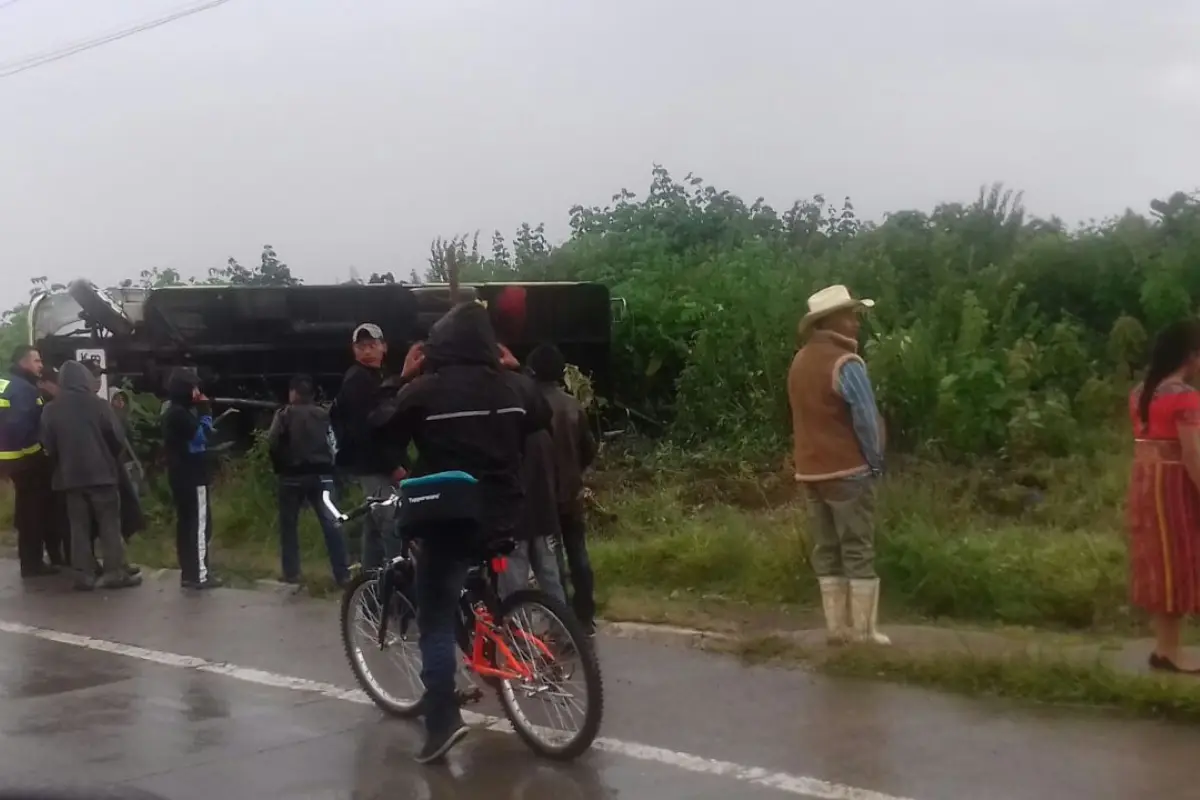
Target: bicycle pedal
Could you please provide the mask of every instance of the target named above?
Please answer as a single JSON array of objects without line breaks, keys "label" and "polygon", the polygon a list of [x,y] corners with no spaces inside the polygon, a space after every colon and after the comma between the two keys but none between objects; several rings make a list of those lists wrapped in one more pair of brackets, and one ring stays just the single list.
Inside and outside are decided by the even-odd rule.
[{"label": "bicycle pedal", "polygon": [[483,693],[481,689],[475,687],[457,691],[458,704],[461,706],[480,702],[483,698]]}]

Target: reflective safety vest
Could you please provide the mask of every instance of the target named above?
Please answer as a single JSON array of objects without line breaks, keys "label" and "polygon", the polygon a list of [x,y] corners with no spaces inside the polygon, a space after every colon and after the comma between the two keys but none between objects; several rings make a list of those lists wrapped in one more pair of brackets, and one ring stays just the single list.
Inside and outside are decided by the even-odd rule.
[{"label": "reflective safety vest", "polygon": [[8,466],[41,451],[40,436],[40,419],[43,403],[40,391],[33,385],[20,377],[0,378],[0,463]]}]

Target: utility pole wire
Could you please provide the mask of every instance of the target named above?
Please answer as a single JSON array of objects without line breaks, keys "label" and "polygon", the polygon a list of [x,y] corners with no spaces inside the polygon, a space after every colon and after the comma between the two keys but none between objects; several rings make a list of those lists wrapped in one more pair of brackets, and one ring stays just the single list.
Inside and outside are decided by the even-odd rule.
[{"label": "utility pole wire", "polygon": [[223,5],[230,0],[212,0],[199,5],[177,11],[170,14],[120,31],[86,40],[4,64],[0,64],[0,79],[12,76],[45,64],[64,59],[76,54],[150,30],[191,15]]},{"label": "utility pole wire", "polygon": [[5,2],[0,2],[0,10],[1,10],[15,4],[20,0],[8,0]]}]

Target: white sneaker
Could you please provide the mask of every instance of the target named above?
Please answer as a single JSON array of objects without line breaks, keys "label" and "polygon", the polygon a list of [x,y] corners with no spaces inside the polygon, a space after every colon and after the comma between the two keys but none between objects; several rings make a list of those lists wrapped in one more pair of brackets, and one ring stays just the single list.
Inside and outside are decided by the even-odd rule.
[{"label": "white sneaker", "polygon": [[861,579],[849,581],[852,634],[853,640],[857,642],[881,645],[891,645],[890,639],[876,629],[877,622],[880,581],[876,579]]},{"label": "white sneaker", "polygon": [[818,578],[821,593],[823,609],[827,627],[827,642],[832,645],[843,644],[850,638],[849,585],[845,578],[838,576],[826,576]]}]

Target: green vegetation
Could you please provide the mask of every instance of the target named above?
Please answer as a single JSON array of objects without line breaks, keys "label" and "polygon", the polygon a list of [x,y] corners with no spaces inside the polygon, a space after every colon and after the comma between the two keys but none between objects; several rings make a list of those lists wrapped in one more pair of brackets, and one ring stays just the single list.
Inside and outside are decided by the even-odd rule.
[{"label": "green vegetation", "polygon": [[[1140,625],[1126,601],[1122,505],[1127,470],[1125,401],[1152,331],[1198,307],[1200,272],[1187,266],[1200,257],[1200,198],[1182,193],[1150,203],[1149,211],[1071,228],[1058,219],[1029,219],[1017,195],[992,186],[972,202],[891,214],[877,225],[858,219],[850,202],[833,205],[818,195],[778,213],[760,200],[750,204],[689,176],[680,182],[659,167],[644,198],[622,191],[608,207],[573,208],[568,241],[552,247],[540,226],[522,226],[510,241],[496,233],[489,253],[480,251],[477,236],[436,240],[427,275],[438,280],[455,263],[466,280],[566,279],[603,281],[629,304],[614,326],[615,405],[636,411],[625,426],[655,437],[653,444],[612,443],[597,476],[591,531],[602,599],[613,614],[697,619],[741,609],[773,618],[803,619],[814,598],[802,506],[790,478],[785,378],[808,294],[836,282],[879,301],[867,324],[865,353],[889,427],[890,471],[881,502],[879,568],[884,580],[885,619],[940,620],[1126,633]],[[272,481],[259,452],[227,465],[215,494],[216,562],[228,572],[263,578],[278,571]],[[1054,672],[1056,683],[1082,682],[1082,701],[1107,704],[1108,673],[1068,674],[1032,661],[985,668],[958,661],[916,666],[894,653],[883,667],[847,655],[824,666],[848,674],[878,674],[981,691],[1066,700],[1020,677],[1029,671]],[[154,529],[134,541],[134,557],[150,564],[172,564],[173,542],[161,487],[146,498]],[[294,282],[286,266],[269,247],[253,270],[232,263],[212,279],[239,283]],[[302,529],[307,574],[322,583],[327,573],[320,537],[310,517]],[[147,270],[140,281],[154,285],[184,281],[178,274]],[[135,423],[152,442],[156,416],[151,409]],[[17,309],[5,337],[14,337],[22,311]],[[1144,694],[1147,706],[1160,706],[1156,688]]]}]

